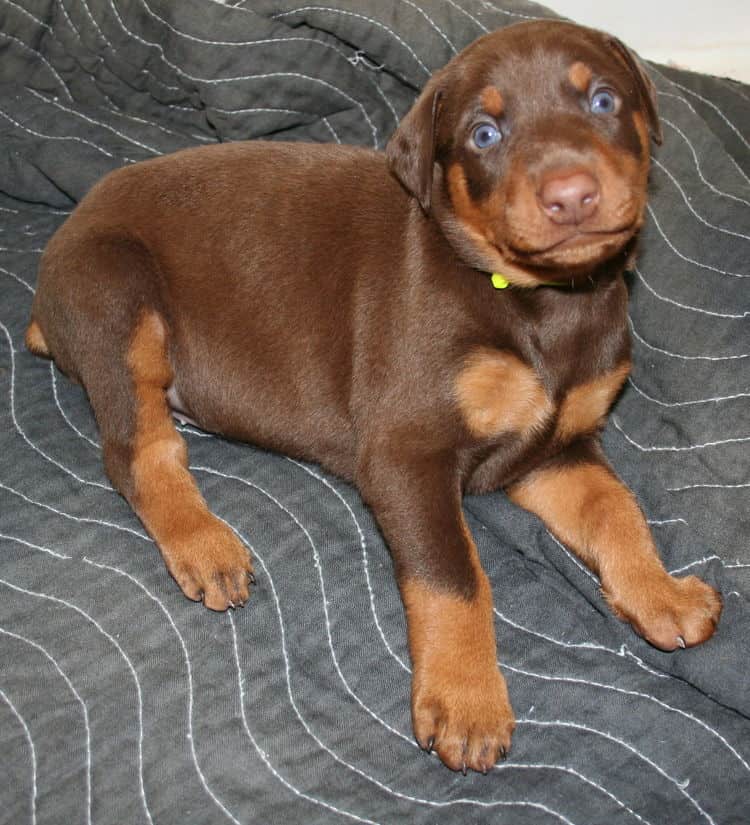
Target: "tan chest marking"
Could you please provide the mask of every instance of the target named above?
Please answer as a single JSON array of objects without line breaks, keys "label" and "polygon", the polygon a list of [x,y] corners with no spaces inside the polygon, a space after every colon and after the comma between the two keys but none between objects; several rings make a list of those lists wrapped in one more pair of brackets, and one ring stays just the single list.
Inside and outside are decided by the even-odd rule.
[{"label": "tan chest marking", "polygon": [[555,434],[558,439],[566,441],[579,434],[595,431],[604,421],[605,417],[628,375],[630,371],[631,363],[627,361],[612,370],[590,381],[572,388],[565,396],[560,406]]},{"label": "tan chest marking", "polygon": [[552,413],[552,405],[535,371],[511,353],[486,347],[473,351],[466,360],[456,382],[455,390],[461,414],[470,432],[478,438],[489,438],[512,432],[526,433],[542,427]]}]

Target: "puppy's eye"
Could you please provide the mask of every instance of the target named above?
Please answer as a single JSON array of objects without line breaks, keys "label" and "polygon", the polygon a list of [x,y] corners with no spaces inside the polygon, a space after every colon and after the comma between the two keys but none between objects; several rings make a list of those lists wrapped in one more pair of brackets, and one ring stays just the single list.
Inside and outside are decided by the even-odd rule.
[{"label": "puppy's eye", "polygon": [[595,114],[610,114],[614,112],[616,107],[616,99],[612,92],[605,90],[600,90],[593,95],[589,103],[590,111]]},{"label": "puppy's eye", "polygon": [[476,148],[480,149],[486,149],[498,143],[502,140],[502,134],[498,128],[492,124],[486,123],[476,126],[472,133],[472,141]]}]

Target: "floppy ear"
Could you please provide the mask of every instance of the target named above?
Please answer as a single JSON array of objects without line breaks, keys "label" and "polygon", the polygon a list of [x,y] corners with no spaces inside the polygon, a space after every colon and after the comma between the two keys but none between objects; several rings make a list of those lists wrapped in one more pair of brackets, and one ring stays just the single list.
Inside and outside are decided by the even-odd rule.
[{"label": "floppy ear", "polygon": [[646,113],[651,137],[657,145],[661,145],[663,140],[661,125],[658,118],[655,86],[641,64],[632,51],[625,46],[620,40],[609,35],[607,39],[609,45],[620,55],[626,64],[637,85],[640,98]]},{"label": "floppy ear", "polygon": [[428,83],[415,103],[402,120],[386,146],[385,153],[391,170],[409,192],[417,198],[423,210],[427,213],[430,209],[437,126],[443,93],[436,75]]}]

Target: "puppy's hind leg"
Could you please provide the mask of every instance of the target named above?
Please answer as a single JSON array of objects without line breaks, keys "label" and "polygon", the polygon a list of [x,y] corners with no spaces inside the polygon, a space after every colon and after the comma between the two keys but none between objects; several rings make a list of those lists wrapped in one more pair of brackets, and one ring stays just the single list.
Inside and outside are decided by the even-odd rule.
[{"label": "puppy's hind leg", "polygon": [[252,568],[248,552],[229,527],[210,512],[188,469],[186,444],[176,430],[167,404],[166,393],[174,378],[167,348],[168,343],[166,323],[154,309],[141,309],[126,352],[124,369],[111,372],[108,380],[120,383],[117,391],[120,396],[127,383],[128,431],[124,439],[121,427],[111,427],[108,423],[111,417],[112,387],[101,381],[84,381],[102,432],[105,463],[109,476],[127,499],[159,547],[167,567],[186,596],[214,610],[243,605],[249,596],[249,583],[252,579]]}]

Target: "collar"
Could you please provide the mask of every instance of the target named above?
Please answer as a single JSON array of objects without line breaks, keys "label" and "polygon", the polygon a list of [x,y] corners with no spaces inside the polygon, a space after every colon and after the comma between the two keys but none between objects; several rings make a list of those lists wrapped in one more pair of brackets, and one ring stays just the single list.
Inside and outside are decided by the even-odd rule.
[{"label": "collar", "polygon": [[[493,272],[491,275],[491,283],[495,289],[500,290],[508,288],[512,284],[505,276],[498,272]],[[568,284],[560,282],[539,282],[538,286],[546,286],[560,288],[568,288]]]}]

